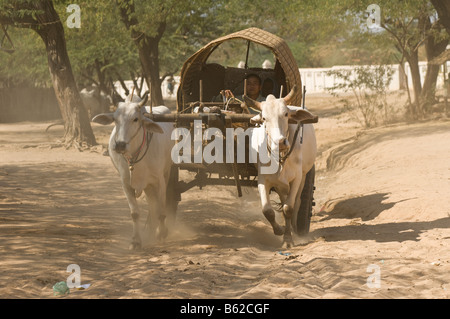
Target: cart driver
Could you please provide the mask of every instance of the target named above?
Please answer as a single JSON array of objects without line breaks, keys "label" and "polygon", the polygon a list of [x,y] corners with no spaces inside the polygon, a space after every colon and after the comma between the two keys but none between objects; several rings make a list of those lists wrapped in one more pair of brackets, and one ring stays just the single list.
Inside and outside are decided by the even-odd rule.
[{"label": "cart driver", "polygon": [[[261,78],[256,74],[251,73],[245,77],[246,81],[246,90],[247,96],[254,100],[261,102],[266,100],[261,94],[262,84]],[[245,100],[242,95],[235,97],[231,90],[224,90],[224,94],[227,100],[231,98],[235,98],[241,101]],[[258,114],[259,111],[250,107],[248,110],[250,114]]]}]

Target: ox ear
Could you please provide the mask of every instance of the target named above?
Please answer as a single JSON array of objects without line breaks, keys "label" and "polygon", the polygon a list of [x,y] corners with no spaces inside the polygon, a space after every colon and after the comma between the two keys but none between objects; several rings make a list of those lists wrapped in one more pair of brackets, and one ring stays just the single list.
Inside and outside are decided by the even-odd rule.
[{"label": "ox ear", "polygon": [[306,123],[317,123],[318,121],[318,116],[315,115],[311,113],[307,110],[302,108],[290,106],[288,106],[289,110],[289,119],[299,122]]},{"label": "ox ear", "polygon": [[114,113],[103,113],[96,115],[91,121],[99,124],[106,125],[111,124],[114,120]]},{"label": "ox ear", "polygon": [[152,120],[146,117],[145,116],[142,120],[142,123],[146,130],[156,133],[164,133],[164,132],[160,125]]},{"label": "ox ear", "polygon": [[262,117],[260,112],[259,114],[256,115],[250,119],[250,123],[253,124],[259,124],[263,123]]}]

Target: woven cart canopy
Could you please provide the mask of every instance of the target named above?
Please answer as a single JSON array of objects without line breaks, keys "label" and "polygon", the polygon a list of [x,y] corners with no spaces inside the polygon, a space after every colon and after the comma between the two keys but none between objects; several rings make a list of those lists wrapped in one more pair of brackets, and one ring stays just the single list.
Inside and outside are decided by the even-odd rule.
[{"label": "woven cart canopy", "polygon": [[302,87],[300,75],[298,67],[294,57],[286,42],[281,38],[266,31],[256,28],[249,28],[219,38],[210,42],[190,57],[184,64],[181,70],[181,78],[177,96],[177,108],[179,112],[183,103],[182,94],[186,94],[192,86],[192,82],[198,80],[198,75],[201,71],[211,53],[221,44],[226,41],[233,39],[244,39],[269,48],[275,56],[283,71],[286,79],[286,85],[285,92],[289,92],[296,83],[297,90],[291,104],[297,106],[301,106],[302,94]]}]

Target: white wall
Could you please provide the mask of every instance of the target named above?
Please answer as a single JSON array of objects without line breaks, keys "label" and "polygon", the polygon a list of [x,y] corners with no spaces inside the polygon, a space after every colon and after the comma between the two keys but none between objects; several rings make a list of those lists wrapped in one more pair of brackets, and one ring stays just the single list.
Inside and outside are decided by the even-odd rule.
[{"label": "white wall", "polygon": [[[328,71],[340,69],[351,69],[358,66],[334,66],[330,68],[301,68],[299,69],[302,81],[302,85],[305,85],[308,93],[328,93],[326,89],[332,87],[336,84],[336,79],[332,76],[325,75]],[[390,65],[394,70],[393,78],[388,90],[393,91],[399,90],[400,86],[400,74],[399,65]],[[442,64],[437,81],[437,88],[442,88],[444,85],[444,74],[443,72],[444,68]],[[427,62],[419,62],[419,65],[422,85],[425,77],[427,66]],[[410,88],[412,88],[412,83],[411,72],[408,64],[405,65],[406,71]],[[450,62],[447,62],[447,69],[450,70]]]},{"label": "white wall", "polygon": [[[332,76],[327,76],[326,73],[331,70],[344,69],[351,69],[358,66],[346,66],[334,66],[330,68],[301,68],[299,69],[302,81],[302,85],[306,86],[307,93],[330,93],[325,89],[332,87],[336,83],[336,79]],[[388,90],[393,91],[399,90],[400,86],[400,74],[399,65],[390,65],[394,70],[393,78]],[[170,96],[167,87],[167,78],[163,81],[161,89],[162,89],[163,98],[167,99],[170,98],[176,98],[176,93],[178,89],[180,78],[179,76],[174,76],[176,84],[175,85],[172,96]],[[422,85],[425,77],[427,66],[427,62],[419,62]],[[443,67],[441,65],[441,70],[438,76],[437,83],[437,88],[441,88],[444,86]],[[115,87],[118,93],[124,98],[126,97],[123,89],[119,82],[115,82]],[[412,83],[411,72],[408,64],[406,64],[406,71],[410,88],[412,88]],[[131,91],[133,87],[133,82],[131,81],[125,81],[127,88]],[[144,92],[148,89],[145,81],[143,91]],[[447,62],[447,70],[450,70],[450,62]],[[138,79],[139,84],[140,79]]]},{"label": "white wall", "polygon": [[[173,92],[173,96],[169,95],[169,91],[167,87],[168,85],[167,78],[164,80],[161,86],[163,98],[167,99],[168,98],[176,98],[176,93],[178,89],[180,78],[179,76],[174,76],[175,84]],[[122,97],[122,98],[126,98],[125,91],[122,87],[120,83],[121,82],[116,81],[114,85],[116,90]],[[124,82],[130,92],[130,94],[134,85],[132,80],[128,80]],[[145,81],[144,82],[142,92],[144,92],[149,89]],[[137,81],[137,83],[140,83],[140,77]]]}]

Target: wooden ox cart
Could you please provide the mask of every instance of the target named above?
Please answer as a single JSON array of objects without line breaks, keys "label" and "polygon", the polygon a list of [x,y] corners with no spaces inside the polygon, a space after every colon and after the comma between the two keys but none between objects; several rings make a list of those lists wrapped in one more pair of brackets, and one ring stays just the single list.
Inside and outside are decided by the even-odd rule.
[{"label": "wooden ox cart", "polygon": [[[284,40],[266,31],[255,28],[249,28],[217,39],[209,43],[190,57],[184,64],[181,71],[181,78],[177,94],[177,112],[166,115],[147,115],[155,121],[173,121],[178,128],[187,128],[194,139],[194,121],[201,123],[203,130],[210,127],[219,128],[225,137],[225,129],[240,127],[244,129],[252,125],[249,120],[255,114],[248,114],[244,105],[238,102],[221,99],[219,93],[225,89],[233,90],[235,96],[245,93],[245,77],[250,74],[257,74],[263,82],[270,81],[272,85],[268,93],[278,96],[285,96],[293,86],[302,87],[300,75],[297,64],[288,46]],[[241,186],[257,186],[257,169],[256,164],[247,162],[241,163],[235,160],[231,162],[215,163],[197,162],[193,159],[188,163],[174,164],[171,174],[168,190],[168,199],[167,204],[174,213],[182,193],[195,186],[202,188],[208,185],[232,185],[236,187],[238,196],[242,196]],[[298,235],[308,234],[313,205],[314,179],[315,172],[313,167],[307,176],[307,180],[301,196],[301,206],[297,213],[296,224],[292,227]],[[228,67],[209,61],[210,57],[221,45],[236,40],[246,47],[244,68]],[[269,49],[273,53],[274,66],[270,68],[254,67],[249,67],[249,56],[252,45]],[[180,169],[195,173],[195,177],[189,181],[183,181],[179,179]],[[303,91],[298,89],[291,105],[301,106]],[[206,145],[209,141],[203,140],[202,144]],[[194,156],[194,151],[190,154]]]}]

